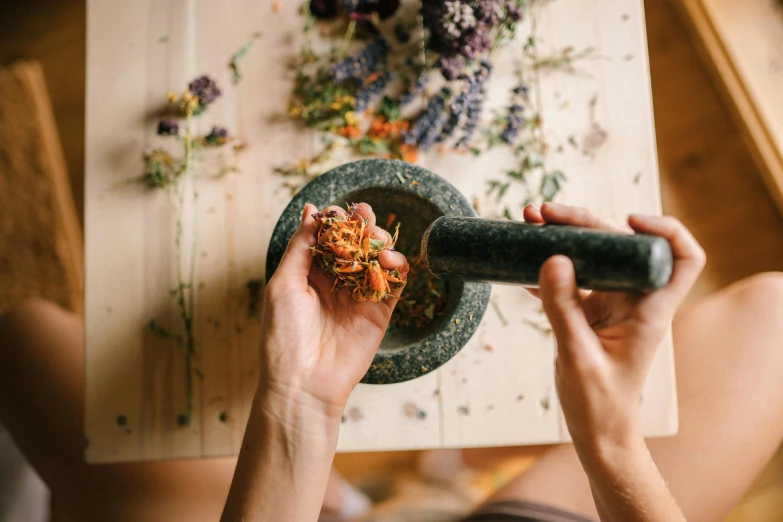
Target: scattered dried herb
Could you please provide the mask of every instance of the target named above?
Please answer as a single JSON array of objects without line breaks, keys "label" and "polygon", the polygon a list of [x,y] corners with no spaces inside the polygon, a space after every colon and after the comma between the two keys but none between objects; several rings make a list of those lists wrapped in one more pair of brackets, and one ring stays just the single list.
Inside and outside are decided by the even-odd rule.
[{"label": "scattered dried herb", "polygon": [[[193,359],[196,354],[196,341],[194,329],[195,313],[195,284],[197,243],[196,210],[198,197],[197,188],[197,167],[199,155],[207,149],[217,149],[232,142],[232,138],[224,127],[213,126],[208,134],[198,136],[195,132],[194,120],[218,99],[222,93],[215,81],[205,74],[192,80],[182,94],[168,93],[168,100],[177,107],[177,118],[166,117],[157,123],[157,135],[172,138],[182,147],[182,158],[176,158],[163,147],[156,148],[146,155],[146,173],[132,181],[139,181],[151,188],[166,191],[175,222],[175,240],[177,267],[177,286],[169,291],[178,306],[183,335],[173,334],[171,328],[166,328],[153,318],[147,326],[156,336],[172,339],[185,346],[185,374],[187,408],[183,423],[188,426],[193,415],[194,402],[192,376],[194,372]],[[193,208],[193,221],[190,225],[192,240],[188,248],[184,243],[185,232],[184,209],[189,203]],[[236,164],[220,171],[217,176],[236,170]],[[244,145],[238,144],[232,147],[235,157],[242,149]],[[189,259],[189,267],[185,261],[186,254]]]},{"label": "scattered dried herb", "polygon": [[241,73],[239,69],[239,62],[247,53],[253,46],[253,42],[251,41],[243,46],[233,54],[231,58],[229,63],[229,67],[232,72],[232,83],[237,84],[241,81],[242,77]]},{"label": "scattered dried herb", "polygon": [[407,277],[407,282],[401,298],[397,304],[390,323],[393,327],[408,328],[406,327],[424,328],[437,318],[444,315],[446,308],[446,283],[434,277],[427,269],[417,251],[412,255],[406,255],[410,268]]},{"label": "scattered dried herb", "polygon": [[355,205],[349,205],[346,214],[335,211],[315,214],[317,243],[311,250],[319,266],[334,279],[334,288],[345,288],[350,290],[355,301],[359,302],[366,301],[378,302],[388,297],[392,291],[402,287],[405,283],[406,275],[397,269],[389,270],[382,267],[377,259],[382,251],[392,249],[397,240],[399,232],[399,224],[389,245],[380,240],[364,236],[368,222],[357,213]]}]

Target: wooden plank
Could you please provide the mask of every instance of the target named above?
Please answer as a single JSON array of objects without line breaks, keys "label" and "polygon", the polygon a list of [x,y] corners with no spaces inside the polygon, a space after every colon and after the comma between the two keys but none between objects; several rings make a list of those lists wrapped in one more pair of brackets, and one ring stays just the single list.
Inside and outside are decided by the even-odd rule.
[{"label": "wooden plank", "polygon": [[[143,422],[142,391],[144,360],[144,339],[140,326],[148,321],[149,310],[144,307],[144,285],[149,282],[143,256],[145,246],[144,225],[145,194],[122,186],[128,177],[142,171],[146,128],[146,50],[145,41],[149,11],[147,3],[127,3],[119,6],[93,0],[88,6],[86,105],[86,194],[89,201],[85,209],[85,310],[86,408],[85,429],[87,441],[86,457],[89,462],[142,459]],[[126,423],[117,422],[122,415]]]},{"label": "wooden plank", "polygon": [[721,85],[725,98],[746,138],[774,201],[783,213],[783,100],[780,95],[780,86],[783,82],[783,14],[772,1],[734,2],[727,0],[677,0],[675,3],[689,22],[707,62]]},{"label": "wooden plank", "polygon": [[[295,4],[282,4],[276,13],[272,1],[239,0],[220,4],[203,0],[170,0],[119,9],[96,4],[89,19],[88,94],[102,92],[104,97],[88,96],[88,314],[88,456],[93,462],[236,454],[257,380],[259,320],[248,313],[247,280],[262,279],[266,248],[274,223],[290,196],[272,173],[274,167],[305,155],[318,146],[317,136],[302,131],[284,116],[293,76],[287,64],[298,50],[301,20]],[[554,349],[551,337],[528,323],[545,322],[538,303],[519,288],[497,287],[492,298],[508,316],[503,319],[491,308],[469,346],[440,370],[410,382],[384,386],[358,385],[347,406],[338,447],[342,451],[357,451],[556,442],[567,436],[557,405],[552,368]],[[548,141],[564,150],[551,156],[552,166],[562,168],[570,178],[563,201],[585,204],[619,220],[630,210],[657,212],[660,206],[641,3],[613,0],[549,3],[538,23],[544,49],[596,45],[604,58],[578,64],[578,74],[545,74],[540,85]],[[176,310],[168,291],[176,285],[172,215],[165,196],[120,183],[142,172],[142,153],[164,142],[153,133],[166,91],[181,91],[191,77],[206,73],[216,78],[224,94],[198,122],[205,129],[222,124],[250,145],[240,158],[240,173],[220,179],[198,178],[198,202],[189,205],[185,214],[198,220],[196,332],[198,337],[196,415],[190,428],[177,427],[175,420],[184,405],[183,350],[176,343],[152,336],[146,325],[155,317],[178,333]],[[475,160],[456,155],[426,154],[420,162],[450,180],[469,198],[476,196],[490,209],[481,172],[500,172],[513,158],[494,151]],[[645,392],[644,427],[649,434],[671,434],[677,425],[670,346],[666,344]],[[581,142],[591,126],[589,102],[597,92],[596,118],[608,131],[610,139],[590,156],[566,144],[572,133]],[[513,80],[517,48],[510,47],[499,59],[493,78],[489,101],[500,107]],[[227,64],[231,54],[252,40],[254,45],[240,64],[244,79],[234,87]],[[118,413],[128,415],[130,435],[115,425]],[[106,151],[121,151],[123,162],[108,162]],[[209,173],[215,158],[203,163],[202,172]],[[122,309],[122,314],[107,311],[110,304]],[[337,155],[333,163],[350,159]]]},{"label": "wooden plank", "polygon": [[28,298],[35,297],[49,299],[74,312],[81,313],[83,309],[83,242],[64,159],[41,66],[36,62],[18,62],[0,71],[0,151],[0,265],[4,276],[0,285],[0,314]]}]

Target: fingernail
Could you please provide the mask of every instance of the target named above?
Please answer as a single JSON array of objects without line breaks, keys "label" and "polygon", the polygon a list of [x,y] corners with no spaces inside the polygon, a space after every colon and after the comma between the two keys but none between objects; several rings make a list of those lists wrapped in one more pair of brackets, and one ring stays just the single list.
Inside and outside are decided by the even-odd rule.
[{"label": "fingernail", "polygon": [[531,208],[537,212],[539,212],[540,214],[541,208],[540,206],[535,204],[531,204]]}]

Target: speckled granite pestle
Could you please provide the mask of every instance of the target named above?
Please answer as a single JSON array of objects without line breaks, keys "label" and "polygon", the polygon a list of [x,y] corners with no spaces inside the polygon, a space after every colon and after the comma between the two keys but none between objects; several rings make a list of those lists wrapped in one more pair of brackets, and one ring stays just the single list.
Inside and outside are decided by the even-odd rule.
[{"label": "speckled granite pestle", "polygon": [[[287,206],[273,231],[267,256],[267,280],[272,276],[280,261],[289,239],[299,225],[302,208],[306,202],[313,203],[320,209],[333,204],[344,206],[346,202],[366,202],[372,206],[381,225],[385,224],[389,214],[394,213],[401,223],[400,236],[397,246],[416,250],[427,227],[440,216],[475,216],[475,211],[456,188],[438,176],[425,169],[408,163],[393,160],[369,159],[342,165],[318,177],[302,189]],[[371,366],[361,382],[373,384],[386,384],[409,380],[435,370],[453,357],[469,340],[479,325],[489,301],[490,286],[486,284],[456,281],[449,281],[446,286],[447,302],[445,313],[425,327],[389,328]]]},{"label": "speckled granite pestle", "polygon": [[642,234],[626,235],[570,226],[552,225],[539,226],[518,222],[459,217],[442,217],[435,221],[426,231],[422,241],[422,259],[434,276],[448,280],[475,281],[519,284],[533,286],[537,285],[540,266],[553,255],[566,255],[574,263],[578,286],[582,288],[609,291],[634,291],[645,292],[660,289],[669,281],[673,266],[673,258],[670,246],[664,238]]}]

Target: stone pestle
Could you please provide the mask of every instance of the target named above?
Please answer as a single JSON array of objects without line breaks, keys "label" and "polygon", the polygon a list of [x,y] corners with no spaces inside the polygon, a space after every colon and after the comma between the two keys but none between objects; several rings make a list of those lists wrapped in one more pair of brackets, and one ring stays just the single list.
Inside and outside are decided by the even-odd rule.
[{"label": "stone pestle", "polygon": [[514,284],[537,287],[540,268],[546,260],[555,255],[564,255],[571,259],[575,268],[577,283],[580,288],[607,291],[648,292],[663,288],[670,279],[673,266],[673,256],[669,243],[662,237],[640,234],[624,234],[564,225],[537,225],[518,222],[465,217],[443,216],[433,222],[423,235],[421,252],[423,261],[433,275],[441,279]]}]

